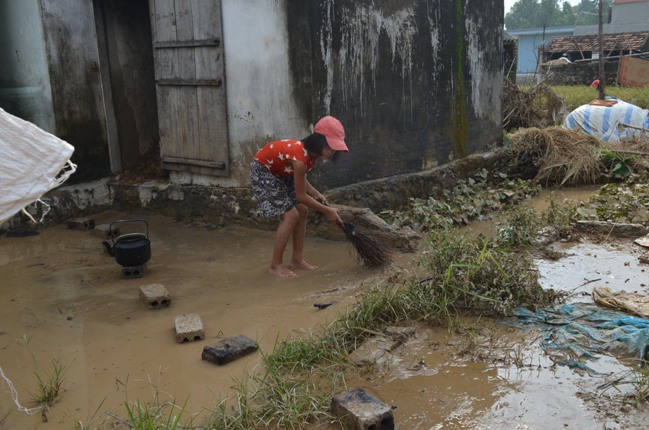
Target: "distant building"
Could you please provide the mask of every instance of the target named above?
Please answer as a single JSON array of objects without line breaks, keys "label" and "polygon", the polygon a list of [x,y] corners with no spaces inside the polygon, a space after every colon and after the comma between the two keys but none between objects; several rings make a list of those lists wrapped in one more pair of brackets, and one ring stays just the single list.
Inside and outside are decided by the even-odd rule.
[{"label": "distant building", "polygon": [[[557,37],[546,47],[543,57],[543,62],[555,60],[565,55],[569,55],[572,60],[577,62],[584,60],[597,59],[599,54],[599,37],[596,33],[595,35],[569,36]],[[623,55],[633,55],[642,53],[647,51],[649,47],[649,31],[641,31],[643,32],[602,34],[602,47],[604,58],[618,58]]]},{"label": "distant building", "polygon": [[[607,15],[603,17],[604,21],[603,30],[603,34],[643,32],[649,30],[649,0],[615,0]],[[598,34],[598,25],[584,25],[580,26],[576,26],[574,34],[576,36]]]},{"label": "distant building", "polygon": [[574,26],[565,26],[561,27],[536,28],[517,30],[508,30],[507,33],[518,40],[518,48],[517,75],[533,74],[537,72],[537,68],[543,55],[544,48],[556,37],[565,36],[572,36],[574,33]]},{"label": "distant building", "polygon": [[[599,29],[598,25],[571,26],[539,28],[516,30],[508,30],[507,33],[518,39],[518,60],[517,75],[522,76],[538,74],[540,64],[558,59],[567,54],[571,60],[577,62],[598,57],[599,46],[598,37]],[[603,18],[605,22],[602,31],[606,35],[603,39],[605,56],[615,56],[641,53],[647,51],[647,36],[649,32],[649,0],[614,0],[610,9]]]}]

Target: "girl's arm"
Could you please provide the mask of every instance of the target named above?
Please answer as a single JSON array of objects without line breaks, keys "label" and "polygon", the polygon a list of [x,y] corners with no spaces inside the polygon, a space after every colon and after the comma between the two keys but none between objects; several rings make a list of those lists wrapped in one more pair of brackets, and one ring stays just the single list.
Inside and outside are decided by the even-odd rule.
[{"label": "girl's arm", "polygon": [[[309,183],[306,177],[306,164],[298,161],[291,161],[294,171],[293,175],[296,195],[297,200],[301,203],[312,209],[316,210],[324,214],[328,221],[343,226],[343,222],[338,213],[338,210],[332,207],[327,205],[326,199]],[[311,196],[322,197],[325,204],[322,203]]]},{"label": "girl's arm", "polygon": [[322,204],[326,206],[330,206],[325,196],[319,192],[316,188],[312,186],[306,177],[305,176],[306,186],[306,190],[307,194],[311,196],[317,201]]}]

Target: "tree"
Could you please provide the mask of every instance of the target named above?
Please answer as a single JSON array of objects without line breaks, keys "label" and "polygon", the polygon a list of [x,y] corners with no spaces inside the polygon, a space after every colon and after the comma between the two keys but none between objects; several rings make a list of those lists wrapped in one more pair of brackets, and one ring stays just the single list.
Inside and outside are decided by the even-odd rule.
[{"label": "tree", "polygon": [[538,27],[532,19],[536,15],[538,7],[537,0],[518,0],[512,7],[509,13],[505,14],[505,25],[506,29],[521,29]]},{"label": "tree", "polygon": [[[512,7],[509,13],[505,14],[505,28],[509,30],[548,27],[582,25],[596,25],[598,22],[599,10],[599,0],[582,0],[577,6],[572,6],[566,0],[559,6],[559,0],[518,0]],[[611,5],[612,0],[603,0],[603,10],[607,11]]]}]

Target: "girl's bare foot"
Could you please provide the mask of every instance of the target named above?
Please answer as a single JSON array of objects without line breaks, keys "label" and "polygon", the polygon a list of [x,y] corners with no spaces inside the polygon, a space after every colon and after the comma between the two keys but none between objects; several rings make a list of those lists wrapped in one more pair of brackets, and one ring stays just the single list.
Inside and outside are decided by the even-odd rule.
[{"label": "girl's bare foot", "polygon": [[309,271],[313,271],[317,269],[318,269],[318,267],[309,263],[308,263],[302,259],[303,260],[293,261],[291,262],[291,266],[292,268],[301,269]]},{"label": "girl's bare foot", "polygon": [[268,268],[269,273],[273,274],[281,278],[288,278],[297,277],[297,274],[296,274],[292,271],[283,265],[279,265],[273,268],[272,266]]}]

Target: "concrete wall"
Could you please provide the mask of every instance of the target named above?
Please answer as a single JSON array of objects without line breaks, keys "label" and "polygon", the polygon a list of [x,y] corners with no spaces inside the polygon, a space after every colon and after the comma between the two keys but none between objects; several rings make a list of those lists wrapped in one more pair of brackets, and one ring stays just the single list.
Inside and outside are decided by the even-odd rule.
[{"label": "concrete wall", "polygon": [[[594,80],[599,79],[599,61],[554,65],[540,67],[543,83],[550,85],[582,85],[589,86]],[[604,62],[604,73],[606,80],[606,85],[615,85],[617,80],[617,76],[619,65],[619,60],[610,60]],[[597,90],[593,88],[593,97],[597,98]]]},{"label": "concrete wall", "polygon": [[350,151],[338,164],[319,167],[309,176],[314,183],[329,187],[401,173],[419,171],[480,150],[501,140],[500,107],[502,88],[490,84],[502,81],[502,18],[496,9],[486,14],[466,1],[451,8],[435,1],[382,1],[374,2],[342,1],[307,2],[303,0],[270,1],[264,0],[222,0],[229,137],[230,135],[231,178],[202,178],[186,173],[171,173],[175,183],[201,183],[207,185],[239,186],[247,184],[248,165],[257,149],[272,139],[306,137],[319,117],[329,114],[339,117],[346,127]]},{"label": "concrete wall", "polygon": [[289,2],[289,22],[295,22],[299,16],[309,16],[308,22],[290,27],[292,73],[295,80],[302,76],[306,84],[296,88],[298,104],[311,108],[313,118],[328,114],[339,116],[348,129],[350,152],[341,162],[316,173],[315,180],[334,186],[427,169],[485,149],[488,145],[500,142],[502,138],[500,108],[502,93],[502,7],[496,7],[486,12],[479,1],[436,2],[432,1],[325,1],[321,4],[294,0]]},{"label": "concrete wall", "polygon": [[615,25],[628,24],[636,24],[643,23],[649,27],[649,2],[638,2],[636,3],[629,3],[613,5],[610,23]]},{"label": "concrete wall", "polygon": [[51,92],[38,0],[0,0],[0,59],[0,107],[12,114],[29,121],[50,132],[56,132],[52,105]]},{"label": "concrete wall", "polygon": [[[351,152],[338,164],[322,166],[311,177],[314,183],[332,187],[398,174],[421,171],[476,152],[501,142],[502,46],[503,4],[485,10],[481,0],[416,0],[406,1],[384,0],[367,1],[349,0],[222,0],[231,178],[196,177],[186,174],[173,174],[172,182],[238,187],[247,185],[248,164],[256,150],[270,139],[306,136],[315,120],[328,113],[339,117],[346,126]],[[74,161],[80,166],[73,181],[97,179],[110,174],[112,156],[110,114],[106,107],[108,95],[118,104],[133,106],[127,79],[142,66],[128,63],[135,56],[125,48],[109,60],[118,60],[109,72],[123,75],[122,85],[108,94],[105,87],[105,68],[99,47],[93,2],[74,0],[40,0],[46,55],[49,65],[57,135],[75,146]],[[126,124],[128,133],[136,133],[143,119],[135,113],[136,119]],[[115,46],[129,45],[123,34],[114,36]],[[151,25],[147,22],[140,22],[141,29]]]}]

